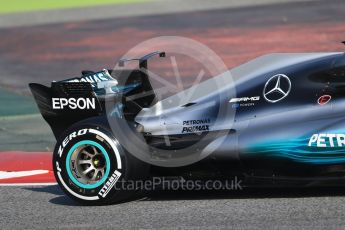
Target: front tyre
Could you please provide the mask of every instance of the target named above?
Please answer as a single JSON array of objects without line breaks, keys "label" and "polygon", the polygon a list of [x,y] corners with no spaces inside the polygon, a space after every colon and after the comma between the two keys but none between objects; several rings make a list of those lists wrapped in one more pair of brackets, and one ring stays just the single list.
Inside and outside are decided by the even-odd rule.
[{"label": "front tyre", "polygon": [[60,140],[58,140],[54,153],[53,160],[53,165],[55,177],[58,183],[67,195],[80,203],[90,205],[98,205],[109,204],[122,201],[135,194],[135,191],[127,191],[123,188],[124,182],[137,180],[141,177],[146,174],[147,167],[141,162],[126,152],[118,142],[108,130],[108,129],[90,124],[92,125],[83,125],[74,127],[67,130]]}]

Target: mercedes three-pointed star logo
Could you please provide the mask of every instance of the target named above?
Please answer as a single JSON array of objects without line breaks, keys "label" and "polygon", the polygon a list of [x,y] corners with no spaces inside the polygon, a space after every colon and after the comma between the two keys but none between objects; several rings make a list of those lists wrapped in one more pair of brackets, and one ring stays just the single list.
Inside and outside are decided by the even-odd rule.
[{"label": "mercedes three-pointed star logo", "polygon": [[275,103],[285,98],[290,93],[291,87],[291,83],[290,78],[283,74],[278,74],[273,76],[266,82],[263,92],[263,96],[265,100],[271,103]]}]

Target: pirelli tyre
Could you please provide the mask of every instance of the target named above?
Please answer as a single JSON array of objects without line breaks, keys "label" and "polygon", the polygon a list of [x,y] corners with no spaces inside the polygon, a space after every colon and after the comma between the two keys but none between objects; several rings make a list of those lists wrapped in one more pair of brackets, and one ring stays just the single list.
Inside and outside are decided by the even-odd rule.
[{"label": "pirelli tyre", "polygon": [[147,173],[148,166],[131,155],[125,152],[125,150],[107,128],[91,124],[82,124],[68,129],[57,142],[53,157],[53,166],[56,179],[63,191],[69,196],[80,203],[87,205],[101,205],[119,202],[130,198],[139,192],[126,189],[124,185],[130,181],[132,182],[144,178]]}]

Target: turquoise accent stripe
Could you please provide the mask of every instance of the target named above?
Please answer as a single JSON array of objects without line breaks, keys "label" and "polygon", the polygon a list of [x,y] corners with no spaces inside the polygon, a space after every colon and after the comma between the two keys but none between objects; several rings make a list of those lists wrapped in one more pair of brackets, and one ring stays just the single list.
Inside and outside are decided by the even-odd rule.
[{"label": "turquoise accent stripe", "polygon": [[[246,154],[253,155],[260,155],[269,157],[273,157],[286,158],[298,162],[312,164],[334,164],[345,163],[345,148],[341,147],[327,147],[323,148],[312,146],[308,146],[309,140],[312,134],[310,137],[304,138],[282,140],[278,140],[270,142],[257,144],[245,150]],[[335,132],[327,132],[330,133],[337,133]]]},{"label": "turquoise accent stripe", "polygon": [[[84,140],[75,144],[69,151],[66,160],[66,167],[69,178],[77,185],[82,188],[87,189],[92,189],[96,188],[104,183],[108,177],[110,172],[110,159],[106,151],[101,145],[96,142],[89,140]],[[96,147],[101,150],[101,151],[105,158],[106,162],[106,171],[102,179],[96,183],[94,184],[84,184],[80,182],[74,177],[70,168],[70,164],[69,164],[72,154],[78,147],[82,146],[83,145],[91,145]]]}]

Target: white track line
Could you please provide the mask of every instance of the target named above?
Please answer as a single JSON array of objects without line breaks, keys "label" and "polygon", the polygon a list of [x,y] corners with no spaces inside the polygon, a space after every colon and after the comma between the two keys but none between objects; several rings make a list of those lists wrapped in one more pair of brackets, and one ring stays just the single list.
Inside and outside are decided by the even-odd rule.
[{"label": "white track line", "polygon": [[31,176],[36,175],[45,174],[49,172],[48,170],[32,170],[28,171],[13,171],[15,172],[0,171],[0,179],[8,179],[22,177]]},{"label": "white track line", "polygon": [[30,187],[35,186],[46,186],[57,185],[57,183],[15,183],[17,184],[11,183],[0,183],[0,187],[3,186],[9,187],[13,187],[30,186]]}]

